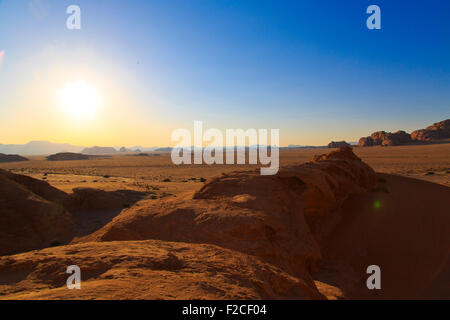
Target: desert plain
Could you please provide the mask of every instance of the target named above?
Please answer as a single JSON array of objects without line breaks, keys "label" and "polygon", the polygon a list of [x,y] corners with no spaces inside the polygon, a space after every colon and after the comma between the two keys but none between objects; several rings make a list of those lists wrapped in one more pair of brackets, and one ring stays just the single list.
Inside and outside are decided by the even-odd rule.
[{"label": "desert plain", "polygon": [[[10,251],[2,250],[0,258],[0,299],[381,299],[450,298],[450,140],[420,145],[359,147],[339,149],[318,148],[280,149],[280,172],[272,177],[260,176],[255,165],[173,165],[169,153],[151,152],[144,154],[131,153],[71,161],[49,161],[43,156],[32,156],[28,162],[1,163],[2,192],[13,198],[11,185],[23,192],[28,200],[56,207],[55,215],[38,222],[25,213],[18,218],[3,221],[0,230],[2,249],[12,243]],[[66,267],[74,264],[80,266],[82,273],[82,290],[69,290],[66,286]],[[382,271],[382,290],[368,290],[366,267],[378,264]],[[35,212],[34,207],[12,208],[10,199],[0,203],[0,209],[10,212]],[[38,236],[16,245],[17,234],[37,232]],[[58,214],[65,214],[63,222],[58,219]]]},{"label": "desert plain", "polygon": [[[0,168],[16,173],[30,176],[37,179],[45,180],[58,189],[68,192],[77,187],[91,187],[109,191],[123,188],[138,191],[146,191],[153,186],[175,195],[185,191],[194,191],[200,187],[199,183],[201,178],[207,179],[228,172],[239,170],[251,170],[258,167],[250,164],[240,165],[181,165],[177,166],[172,163],[170,152],[148,152],[146,156],[140,156],[135,153],[101,156],[90,160],[60,161],[47,161],[45,156],[29,156],[30,161],[24,162],[0,163]],[[377,172],[400,175],[445,185],[450,187],[450,139],[435,144],[386,147],[377,146],[371,147],[355,147],[353,152]],[[325,148],[302,148],[280,149],[280,167],[301,164],[311,160],[314,155],[326,153],[333,149]],[[170,182],[164,180],[170,178]]]}]

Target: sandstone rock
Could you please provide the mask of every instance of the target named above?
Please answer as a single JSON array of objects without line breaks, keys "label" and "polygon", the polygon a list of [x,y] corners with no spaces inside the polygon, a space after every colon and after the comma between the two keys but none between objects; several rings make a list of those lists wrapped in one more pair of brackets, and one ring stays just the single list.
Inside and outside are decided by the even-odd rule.
[{"label": "sandstone rock", "polygon": [[125,190],[107,191],[90,188],[73,188],[73,194],[69,195],[63,205],[72,211],[87,210],[107,210],[122,209],[130,206],[148,195],[148,193],[131,190]]},{"label": "sandstone rock", "polygon": [[398,131],[394,133],[387,132],[383,131],[374,132],[368,137],[364,137],[359,140],[358,146],[374,146],[378,145],[383,146],[391,146],[408,144],[412,142],[427,142],[437,140],[450,138],[450,119],[448,119],[443,121],[435,123],[425,129],[416,130],[409,134],[404,131]]},{"label": "sandstone rock", "polygon": [[428,132],[424,129],[418,129],[420,130],[416,130],[411,133],[412,140],[417,141],[431,141],[431,137]]},{"label": "sandstone rock", "polygon": [[425,129],[417,130],[411,133],[411,136],[414,141],[426,141],[426,142],[430,141],[450,138],[450,119],[448,119],[443,121],[435,123]]},{"label": "sandstone rock", "polygon": [[22,187],[44,199],[51,202],[61,205],[65,202],[67,198],[67,194],[60,190],[49,185],[48,182],[36,179],[30,177],[25,175],[15,174],[5,170],[0,169],[0,178],[3,178],[4,181],[9,180],[9,182],[15,182]]},{"label": "sandstone rock", "polygon": [[361,138],[359,141],[358,146],[374,146],[378,145],[383,146],[392,146],[408,144],[412,141],[410,135],[404,131],[400,130],[394,133],[382,131],[375,132],[370,135],[372,136]]},{"label": "sandstone rock", "polygon": [[346,143],[348,142],[343,141],[339,141],[337,142],[333,141],[328,144],[328,148],[339,148],[350,147],[350,144]]},{"label": "sandstone rock", "polygon": [[50,186],[45,182],[34,179],[29,177],[13,174],[0,169],[0,255],[10,254],[47,247],[52,244],[62,243],[66,243],[72,239],[74,226],[71,215],[65,210],[62,204],[66,196],[66,194]]},{"label": "sandstone rock", "polygon": [[[260,176],[259,170],[236,172],[220,176],[205,184],[203,188],[194,195],[193,199],[179,199],[160,201],[141,201],[139,206],[124,211],[105,227],[81,241],[145,240],[150,239],[195,243],[209,243],[255,256],[286,271],[302,280],[310,287],[315,288],[312,276],[319,269],[321,257],[319,244],[339,218],[337,211],[341,205],[349,196],[365,192],[376,184],[375,172],[352,153],[351,148],[345,148],[317,158],[307,164],[281,169],[276,176]],[[319,296],[318,292],[314,289],[314,295]]]},{"label": "sandstone rock", "polygon": [[[309,299],[315,297],[312,289],[299,279],[257,258],[234,251],[211,245],[179,243],[151,240],[139,242],[135,241],[81,244],[47,249],[36,252],[4,257],[0,257],[0,299],[221,299]],[[78,265],[81,269],[82,281],[80,290],[68,290],[66,286],[67,275],[66,270],[69,265]],[[21,276],[11,277],[14,272]]]},{"label": "sandstone rock", "polygon": [[373,139],[369,136],[367,137],[363,137],[359,139],[358,146],[360,147],[364,147],[373,146],[374,144],[374,143]]}]

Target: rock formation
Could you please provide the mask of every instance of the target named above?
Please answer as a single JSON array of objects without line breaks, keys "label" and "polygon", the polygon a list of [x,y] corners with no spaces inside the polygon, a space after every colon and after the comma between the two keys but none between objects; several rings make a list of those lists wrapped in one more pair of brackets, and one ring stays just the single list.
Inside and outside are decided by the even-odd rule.
[{"label": "rock formation", "polygon": [[[0,169],[0,256],[37,249],[45,248],[52,245],[66,244],[71,241],[75,234],[75,218],[83,217],[83,214],[74,216],[75,213],[92,213],[95,221],[95,213],[109,211],[117,213],[149,195],[148,193],[129,190],[106,191],[89,188],[75,188],[70,195],[51,186],[45,181],[35,179],[28,176],[16,174]],[[101,218],[97,217],[97,224]]]},{"label": "rock formation", "polygon": [[358,145],[363,147],[366,146],[391,146],[402,145],[406,144],[411,143],[411,136],[404,131],[400,130],[394,133],[382,131],[375,132],[370,135],[372,136],[365,137],[360,139]]},{"label": "rock formation", "polygon": [[148,195],[148,193],[131,190],[127,190],[107,191],[90,188],[74,188],[73,193],[68,196],[63,205],[71,211],[77,211],[85,209],[92,210],[107,210],[122,209],[131,205]]},{"label": "rock formation", "polygon": [[[251,256],[212,245],[180,243],[150,240],[141,242],[134,241],[81,244],[51,248],[37,252],[20,254],[13,256],[0,257],[0,299],[5,296],[10,299],[170,299],[311,299],[311,289],[303,282],[282,270]],[[68,290],[66,286],[67,275],[66,270],[68,265],[80,265],[82,272],[82,290]],[[20,277],[6,277],[16,272],[21,273]]]},{"label": "rock formation", "polygon": [[48,156],[45,158],[49,161],[60,161],[79,160],[88,160],[89,158],[88,156],[83,154],[77,153],[63,152],[65,153],[59,153]]},{"label": "rock formation", "polygon": [[360,138],[358,146],[362,147],[369,146],[389,146],[404,145],[413,142],[427,142],[450,138],[450,119],[449,119],[435,123],[427,128],[414,131],[410,134],[400,130],[394,133],[382,131],[375,132],[367,137]]},{"label": "rock formation", "polygon": [[71,215],[65,210],[62,204],[65,200],[67,195],[63,192],[50,186],[47,182],[41,181],[25,176],[13,174],[4,170],[0,170],[0,255],[11,254],[30,250],[43,248],[56,243],[66,243],[72,239],[74,226]]},{"label": "rock formation", "polygon": [[350,143],[349,145],[346,141],[339,141],[337,142],[333,141],[328,144],[328,148],[339,148],[350,147]]},{"label": "rock formation", "polygon": [[124,211],[109,224],[82,241],[144,240],[151,239],[192,243],[207,243],[253,255],[298,277],[312,289],[310,297],[319,297],[311,276],[318,271],[321,259],[320,244],[339,219],[338,209],[349,196],[366,192],[375,186],[377,182],[374,171],[353,154],[351,148],[345,148],[316,158],[311,162],[298,166],[281,169],[276,176],[261,176],[258,170],[237,172],[226,174],[211,180],[190,200],[178,199],[159,202],[141,200],[139,207],[133,207]]},{"label": "rock formation", "polygon": [[435,123],[425,129],[416,130],[411,133],[411,136],[414,141],[430,141],[450,138],[450,119],[448,119],[443,121]]}]

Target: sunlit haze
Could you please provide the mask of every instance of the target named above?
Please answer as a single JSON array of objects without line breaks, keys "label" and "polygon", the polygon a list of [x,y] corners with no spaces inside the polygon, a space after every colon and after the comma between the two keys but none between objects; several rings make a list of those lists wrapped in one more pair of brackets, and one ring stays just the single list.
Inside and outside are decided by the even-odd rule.
[{"label": "sunlit haze", "polygon": [[447,20],[450,9],[448,2],[438,2],[431,9],[407,5],[405,1],[377,1],[384,11],[381,30],[371,31],[365,27],[367,1],[347,1],[343,3],[322,5],[312,1],[297,2],[259,1],[76,1],[81,9],[82,27],[79,31],[66,28],[66,9],[73,1],[40,0],[5,0],[0,3],[0,128],[9,128],[0,132],[0,144],[13,144],[40,140],[81,145],[170,146],[171,132],[178,128],[192,129],[195,120],[203,121],[205,128],[255,128],[280,129],[280,145],[324,145],[333,140],[355,141],[373,131],[415,130],[448,117],[450,94],[450,26]]},{"label": "sunlit haze", "polygon": [[101,103],[100,98],[96,91],[94,87],[83,82],[73,82],[65,85],[59,92],[61,101],[61,106],[68,115],[73,118],[77,118],[81,120],[88,119],[94,117]]}]

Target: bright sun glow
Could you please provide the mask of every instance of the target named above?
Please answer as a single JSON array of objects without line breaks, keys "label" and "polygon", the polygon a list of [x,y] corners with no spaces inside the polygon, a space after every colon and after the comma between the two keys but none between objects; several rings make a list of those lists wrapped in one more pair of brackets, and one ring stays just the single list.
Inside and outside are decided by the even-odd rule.
[{"label": "bright sun glow", "polygon": [[96,91],[94,87],[87,84],[83,82],[72,82],[63,87],[60,92],[60,96],[61,106],[66,113],[72,117],[87,119],[88,118],[92,118],[95,114],[100,105],[100,98]]}]

